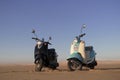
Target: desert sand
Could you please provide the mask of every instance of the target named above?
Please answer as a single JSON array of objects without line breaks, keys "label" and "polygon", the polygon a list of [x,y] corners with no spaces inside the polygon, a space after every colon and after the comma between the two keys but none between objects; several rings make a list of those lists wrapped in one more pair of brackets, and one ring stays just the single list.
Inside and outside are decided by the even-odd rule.
[{"label": "desert sand", "polygon": [[72,72],[67,69],[66,61],[65,63],[61,62],[60,65],[61,66],[56,69],[58,70],[51,70],[47,68],[45,68],[41,71],[43,72],[35,72],[34,69],[34,64],[28,65],[29,64],[25,65],[20,65],[22,64],[18,65],[19,64],[15,65],[0,65],[0,80],[120,80],[120,61],[99,61],[97,66],[96,66],[94,70],[89,70],[89,69],[85,67],[82,71],[76,71]]}]

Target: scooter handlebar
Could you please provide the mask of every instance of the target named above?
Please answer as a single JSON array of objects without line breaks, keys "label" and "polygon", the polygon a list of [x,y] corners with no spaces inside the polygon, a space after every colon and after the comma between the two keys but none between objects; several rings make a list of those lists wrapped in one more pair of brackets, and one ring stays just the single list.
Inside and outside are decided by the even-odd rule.
[{"label": "scooter handlebar", "polygon": [[36,40],[36,38],[33,37],[31,38]]},{"label": "scooter handlebar", "polygon": [[42,41],[40,39],[33,37],[32,38],[32,39]]},{"label": "scooter handlebar", "polygon": [[[38,38],[32,37],[32,39],[37,40],[43,42],[45,41],[42,41]],[[50,45],[52,45],[49,41],[48,42],[44,42]]]},{"label": "scooter handlebar", "polygon": [[53,45],[49,42],[44,42],[50,45]]},{"label": "scooter handlebar", "polygon": [[49,42],[48,43],[49,45],[53,45]]},{"label": "scooter handlebar", "polygon": [[79,37],[82,37],[86,35],[84,32],[83,34],[79,35]]}]

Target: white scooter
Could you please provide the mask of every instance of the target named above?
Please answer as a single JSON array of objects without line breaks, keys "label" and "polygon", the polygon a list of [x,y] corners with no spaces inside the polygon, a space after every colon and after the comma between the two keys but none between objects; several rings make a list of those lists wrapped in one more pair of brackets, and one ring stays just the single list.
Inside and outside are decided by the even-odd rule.
[{"label": "white scooter", "polygon": [[72,71],[78,70],[82,70],[83,65],[84,66],[90,68],[90,69],[94,69],[94,68],[97,64],[97,60],[96,62],[95,57],[96,54],[94,50],[93,51],[93,46],[85,46],[85,41],[81,40],[81,37],[85,36],[85,33],[82,34],[82,29],[86,27],[85,26],[84,24],[81,29],[81,34],[74,39],[71,45],[70,54],[71,55],[67,58],[68,64],[67,62],[69,70]]}]

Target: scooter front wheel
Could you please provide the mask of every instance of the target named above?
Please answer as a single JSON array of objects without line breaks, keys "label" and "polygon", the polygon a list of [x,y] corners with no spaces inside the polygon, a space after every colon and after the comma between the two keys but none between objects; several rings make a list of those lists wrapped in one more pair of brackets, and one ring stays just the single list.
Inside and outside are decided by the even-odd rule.
[{"label": "scooter front wheel", "polygon": [[38,61],[35,65],[35,71],[37,71],[37,72],[42,70],[43,64],[43,60],[41,59],[39,60]]},{"label": "scooter front wheel", "polygon": [[70,71],[82,70],[82,63],[79,61],[75,59],[72,59],[68,60],[68,67]]}]

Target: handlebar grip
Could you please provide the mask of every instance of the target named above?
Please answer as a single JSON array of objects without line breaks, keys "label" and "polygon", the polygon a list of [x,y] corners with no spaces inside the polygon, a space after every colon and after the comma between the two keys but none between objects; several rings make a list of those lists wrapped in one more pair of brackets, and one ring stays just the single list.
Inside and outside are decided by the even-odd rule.
[{"label": "handlebar grip", "polygon": [[40,39],[32,37],[32,39],[36,40],[41,41]]},{"label": "handlebar grip", "polygon": [[79,36],[82,37],[86,35],[85,33],[84,33]]},{"label": "handlebar grip", "polygon": [[37,39],[33,37],[32,37],[32,39]]},{"label": "handlebar grip", "polygon": [[47,44],[51,45],[53,44],[49,43]]}]

